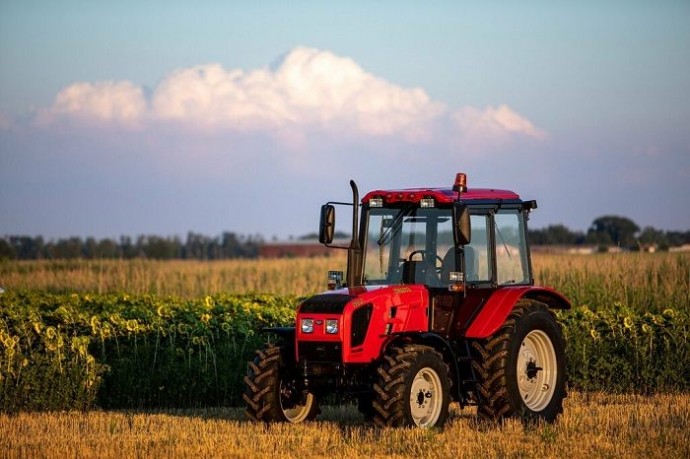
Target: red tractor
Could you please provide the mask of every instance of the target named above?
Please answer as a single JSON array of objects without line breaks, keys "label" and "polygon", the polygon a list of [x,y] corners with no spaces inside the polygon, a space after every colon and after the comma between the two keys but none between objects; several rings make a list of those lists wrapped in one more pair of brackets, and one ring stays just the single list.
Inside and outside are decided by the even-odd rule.
[{"label": "red tractor", "polygon": [[347,273],[329,271],[329,290],[304,300],[297,309],[296,326],[266,329],[279,337],[279,345],[269,344],[249,363],[244,396],[247,416],[258,422],[298,422],[314,419],[319,413],[319,401],[330,394],[348,394],[357,401],[360,412],[380,426],[408,426],[437,427],[445,424],[452,400],[463,406],[476,405],[479,418],[497,421],[509,417],[552,422],[562,412],[567,380],[563,337],[551,310],[571,308],[567,299],[553,289],[534,286],[527,232],[527,220],[537,201],[524,201],[513,191],[493,189],[467,189],[465,174],[459,173],[452,188],[429,188],[371,191],[359,202],[357,186],[352,180],[353,203],[328,202],[321,209],[319,241],[333,248],[336,206],[352,206],[352,240],[339,248],[348,249]]}]

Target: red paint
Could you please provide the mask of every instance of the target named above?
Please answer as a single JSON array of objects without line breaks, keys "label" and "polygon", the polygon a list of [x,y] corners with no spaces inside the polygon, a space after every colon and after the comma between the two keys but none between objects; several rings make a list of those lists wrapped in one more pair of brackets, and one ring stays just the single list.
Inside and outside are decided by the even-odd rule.
[{"label": "red paint", "polygon": [[[449,188],[415,188],[413,189],[387,190],[377,190],[367,193],[362,200],[362,203],[368,203],[371,198],[378,197],[383,198],[385,203],[389,204],[401,202],[410,202],[417,203],[424,198],[433,198],[437,203],[446,204],[450,204],[458,200],[458,193]],[[461,194],[461,201],[484,200],[508,200],[519,199],[519,195],[510,190],[488,189],[475,188],[477,189],[469,189],[465,192]]]},{"label": "red paint", "polygon": [[296,241],[294,242],[270,242],[264,243],[260,246],[259,253],[259,258],[274,258],[297,257],[311,257],[332,256],[337,253],[336,249],[325,246],[317,242],[307,241]]},{"label": "red paint", "polygon": [[[380,358],[386,344],[393,335],[400,333],[420,333],[429,331],[429,293],[423,285],[384,286],[347,288],[323,293],[348,294],[355,297],[344,306],[342,314],[334,313],[297,313],[296,341],[319,342],[342,342],[342,362],[346,364],[353,363],[369,363]],[[468,338],[485,338],[495,333],[504,323],[517,302],[522,298],[534,299],[547,304],[552,308],[567,309],[570,305],[567,299],[551,288],[526,286],[499,288],[492,293],[463,335]],[[372,305],[371,318],[364,341],[360,346],[351,346],[352,316],[356,309]],[[337,319],[339,324],[338,334],[325,334],[325,324],[327,319]],[[301,322],[303,318],[313,319],[315,323],[313,333],[304,334],[301,329]],[[391,309],[395,307],[395,317],[392,317]]]},{"label": "red paint", "polygon": [[519,286],[521,287],[505,287],[495,291],[483,306],[481,310],[465,333],[466,338],[486,338],[496,332],[503,324],[519,299],[524,297],[538,300],[548,304],[553,308],[568,309],[570,305],[567,299],[553,289],[544,287]]},{"label": "red paint", "polygon": [[[421,285],[397,285],[371,288],[361,287],[348,289],[347,293],[358,296],[346,304],[342,314],[301,313],[297,312],[296,341],[337,342],[343,343],[343,363],[369,363],[379,358],[384,349],[384,344],[392,334],[403,332],[428,332],[428,317],[429,297],[427,289]],[[351,347],[352,313],[358,308],[364,307],[370,303],[373,307],[371,318],[364,342],[359,346]],[[301,318],[308,318],[322,321],[322,325],[315,328],[313,333],[306,334],[301,331]],[[339,333],[330,335],[325,333],[325,319],[339,319]],[[391,307],[396,307],[395,317],[391,317]]]}]

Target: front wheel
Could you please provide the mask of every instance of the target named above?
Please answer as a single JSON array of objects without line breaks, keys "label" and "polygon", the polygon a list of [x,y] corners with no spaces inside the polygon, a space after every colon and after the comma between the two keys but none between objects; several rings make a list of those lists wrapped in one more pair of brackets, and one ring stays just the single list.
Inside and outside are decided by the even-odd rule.
[{"label": "front wheel", "polygon": [[480,418],[497,422],[506,417],[518,417],[526,421],[539,420],[553,422],[563,410],[563,400],[566,396],[566,370],[564,344],[560,328],[545,304],[536,301],[522,300],[515,307],[504,324],[493,336],[486,340],[474,342],[473,346],[477,353],[476,360],[473,365],[479,376],[478,390],[479,394],[478,414]]},{"label": "front wheel", "polygon": [[448,367],[440,354],[431,347],[420,345],[408,345],[401,348],[395,347],[385,356],[382,365],[378,368],[379,380],[374,385],[375,394],[373,403],[375,423],[382,427],[413,426],[426,427],[441,427],[446,421],[448,416],[450,379]]},{"label": "front wheel", "polygon": [[280,348],[269,344],[267,348],[257,351],[255,359],[248,364],[248,375],[244,378],[245,386],[245,392],[242,397],[246,403],[245,414],[254,421],[275,422],[289,422],[296,423],[315,419],[319,412],[318,399],[311,393],[303,394],[295,377],[289,375],[294,374],[286,364],[291,353],[289,348]]}]

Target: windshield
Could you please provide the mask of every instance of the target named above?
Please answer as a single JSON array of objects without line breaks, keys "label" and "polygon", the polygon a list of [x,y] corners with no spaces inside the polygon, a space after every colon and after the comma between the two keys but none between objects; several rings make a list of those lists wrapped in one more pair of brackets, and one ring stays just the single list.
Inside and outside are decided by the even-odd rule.
[{"label": "windshield", "polygon": [[449,284],[447,272],[455,271],[455,255],[452,228],[452,209],[420,208],[410,205],[399,209],[383,208],[370,209],[368,216],[368,231],[364,264],[364,284],[401,284],[403,279],[403,262],[412,261],[406,269],[415,271],[411,274],[415,283],[422,283],[433,286],[440,286]]}]

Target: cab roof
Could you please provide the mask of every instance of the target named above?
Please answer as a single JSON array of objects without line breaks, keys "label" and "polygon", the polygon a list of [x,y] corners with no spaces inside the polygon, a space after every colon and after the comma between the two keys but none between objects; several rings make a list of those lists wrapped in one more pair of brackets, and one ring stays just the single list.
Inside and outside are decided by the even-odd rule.
[{"label": "cab roof", "polygon": [[385,204],[393,204],[405,202],[418,203],[421,199],[428,198],[433,198],[437,204],[451,204],[459,200],[463,202],[480,201],[495,201],[520,200],[520,196],[515,192],[508,190],[481,188],[470,188],[463,192],[459,193],[450,188],[411,188],[409,189],[383,190],[375,190],[368,193],[362,198],[362,204],[368,204],[372,198],[382,198]]}]

